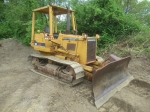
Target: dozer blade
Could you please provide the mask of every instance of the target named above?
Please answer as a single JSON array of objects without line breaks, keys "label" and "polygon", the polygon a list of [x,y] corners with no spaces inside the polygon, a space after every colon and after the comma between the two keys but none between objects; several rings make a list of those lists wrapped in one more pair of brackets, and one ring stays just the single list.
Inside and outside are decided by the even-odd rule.
[{"label": "dozer blade", "polygon": [[127,74],[126,69],[130,60],[131,60],[131,57],[122,58],[122,59],[114,55],[110,55],[110,63],[109,63],[101,68],[101,69],[96,70],[93,76],[92,81],[93,89],[93,93],[95,101],[95,104],[97,108],[98,108],[103,105],[106,101],[118,91],[119,91],[124,87],[128,85],[129,83],[133,78],[133,77]]}]

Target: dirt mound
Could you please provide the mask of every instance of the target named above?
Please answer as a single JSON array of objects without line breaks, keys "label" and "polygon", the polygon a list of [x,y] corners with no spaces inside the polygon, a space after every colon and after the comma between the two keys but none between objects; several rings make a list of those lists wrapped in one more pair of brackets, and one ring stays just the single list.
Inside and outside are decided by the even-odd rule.
[{"label": "dirt mound", "polygon": [[17,58],[18,57],[19,58],[27,56],[29,54],[34,51],[31,47],[22,45],[19,41],[12,38],[7,39],[3,40],[0,41],[1,45],[0,50],[1,48],[1,52],[3,55],[3,57],[8,57]]},{"label": "dirt mound", "polygon": [[37,52],[34,50],[29,46],[25,46],[21,44],[18,40],[11,38],[3,40],[0,41],[1,46],[0,49],[0,69],[5,70],[14,69],[18,69],[18,67],[22,69],[24,69],[24,66],[27,66],[29,63],[27,61],[28,56],[32,53],[33,53]]},{"label": "dirt mound", "polygon": [[28,68],[31,68],[31,64],[27,60],[28,56],[32,53],[39,53],[29,46],[25,46],[21,44],[18,40],[13,39],[9,39],[1,40],[0,43],[0,94],[0,111],[3,112],[24,112],[28,111],[30,112],[34,111],[38,112],[42,111],[43,112],[68,112],[72,111],[81,112],[122,112],[149,112],[150,102],[150,61],[145,58],[137,58],[133,57],[129,65],[128,72],[134,76],[134,80],[130,82],[130,84],[117,93],[98,110],[94,105],[91,88],[91,84],[85,81],[79,85],[74,87],[70,87],[65,83],[60,83],[59,81],[48,78],[43,77],[31,72]]}]

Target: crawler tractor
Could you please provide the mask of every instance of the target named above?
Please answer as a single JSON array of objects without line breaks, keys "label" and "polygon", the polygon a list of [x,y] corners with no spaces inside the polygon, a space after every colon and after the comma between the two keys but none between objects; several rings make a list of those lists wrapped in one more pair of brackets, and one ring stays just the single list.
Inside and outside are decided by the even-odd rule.
[{"label": "crawler tractor", "polygon": [[[95,37],[90,37],[85,34],[79,35],[77,33],[77,29],[75,20],[74,11],[67,8],[63,8],[58,6],[50,5],[32,10],[32,29],[31,46],[36,50],[40,52],[39,54],[31,54],[30,57],[32,63],[34,67],[33,71],[39,72],[46,75],[50,77],[57,77],[70,84],[73,86],[82,82],[86,79],[91,82],[92,86],[93,96],[96,107],[98,108],[106,102],[115,92],[120,90],[130,82],[134,78],[127,74],[126,70],[131,57],[120,58],[112,54],[109,55],[105,60],[98,56],[96,56],[96,47],[99,36],[97,33]],[[42,13],[47,16],[46,17],[48,21],[48,25],[44,29],[43,31],[39,30],[35,31],[35,14]],[[63,31],[58,31],[57,28],[58,23],[56,18],[61,16],[59,15],[66,15],[67,18],[66,23],[66,29]],[[73,22],[70,25],[70,19]],[[72,26],[71,32],[70,30],[70,26]],[[64,20],[64,17],[60,18]]]}]

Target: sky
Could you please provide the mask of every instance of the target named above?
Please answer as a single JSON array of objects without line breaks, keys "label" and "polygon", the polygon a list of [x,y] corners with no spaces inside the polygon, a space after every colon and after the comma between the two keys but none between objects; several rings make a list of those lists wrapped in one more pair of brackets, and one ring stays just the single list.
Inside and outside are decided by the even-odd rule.
[{"label": "sky", "polygon": [[[139,2],[144,0],[138,0]],[[147,0],[149,1],[150,1],[150,0]]]}]

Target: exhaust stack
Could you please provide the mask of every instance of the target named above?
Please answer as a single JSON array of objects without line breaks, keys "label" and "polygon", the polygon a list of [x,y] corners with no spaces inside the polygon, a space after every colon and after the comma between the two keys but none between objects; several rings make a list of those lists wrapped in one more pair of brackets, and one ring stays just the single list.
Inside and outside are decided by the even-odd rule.
[{"label": "exhaust stack", "polygon": [[66,30],[66,34],[70,34],[70,11],[68,6],[67,9],[67,23]]}]

